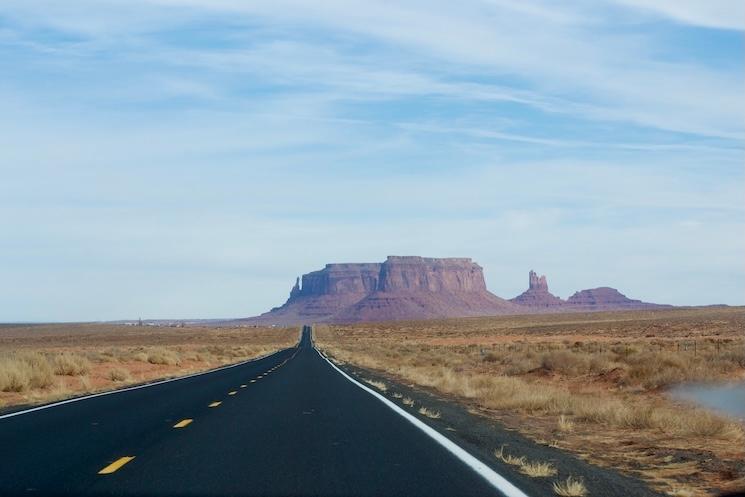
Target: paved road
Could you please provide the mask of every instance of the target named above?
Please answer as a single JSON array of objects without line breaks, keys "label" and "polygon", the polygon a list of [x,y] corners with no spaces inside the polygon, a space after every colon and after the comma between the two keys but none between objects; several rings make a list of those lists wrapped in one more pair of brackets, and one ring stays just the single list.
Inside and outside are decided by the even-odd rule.
[{"label": "paved road", "polygon": [[305,329],[298,346],[243,365],[167,383],[89,399],[0,419],[0,496],[178,495],[375,496],[469,496],[502,495],[484,478],[410,422],[337,371],[313,347],[309,329]]}]

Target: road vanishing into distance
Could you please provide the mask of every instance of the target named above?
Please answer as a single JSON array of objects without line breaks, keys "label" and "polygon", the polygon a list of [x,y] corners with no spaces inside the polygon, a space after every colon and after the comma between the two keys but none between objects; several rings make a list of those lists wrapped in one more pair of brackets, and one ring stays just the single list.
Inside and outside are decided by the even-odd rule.
[{"label": "road vanishing into distance", "polygon": [[263,358],[203,374],[0,416],[0,496],[28,495],[53,496],[153,495],[234,496],[485,496],[490,495],[525,496],[520,491],[437,432],[353,380],[328,362],[313,346],[310,327],[305,327],[298,345]]}]

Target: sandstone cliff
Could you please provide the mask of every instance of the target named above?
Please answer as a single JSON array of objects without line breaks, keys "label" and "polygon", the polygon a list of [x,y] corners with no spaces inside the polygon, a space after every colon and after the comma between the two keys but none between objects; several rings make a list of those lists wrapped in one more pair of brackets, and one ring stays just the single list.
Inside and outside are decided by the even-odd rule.
[{"label": "sandstone cliff", "polygon": [[436,259],[432,258],[390,256],[384,263],[328,264],[324,269],[306,274],[296,281],[285,304],[257,317],[245,320],[256,324],[298,324],[312,322],[349,322],[493,315],[518,311],[518,307],[486,291],[482,268],[467,258]]},{"label": "sandstone cliff", "polygon": [[323,269],[306,274],[296,280],[285,303],[257,317],[238,320],[243,323],[288,325],[329,322],[348,322],[428,319],[526,313],[595,311],[606,310],[640,309],[664,307],[628,298],[615,289],[603,287],[577,292],[566,301],[549,293],[546,277],[529,271],[529,289],[509,302],[487,291],[482,268],[468,258],[434,258],[389,256],[384,263],[327,264]]},{"label": "sandstone cliff", "polygon": [[255,318],[249,318],[251,322],[258,324],[278,324],[283,325],[325,321],[347,307],[359,301],[377,288],[381,264],[375,263],[352,263],[348,264],[327,264],[323,269],[306,274],[297,279],[285,304]]},{"label": "sandstone cliff", "polygon": [[390,256],[382,265],[377,290],[332,318],[331,321],[344,322],[442,318],[451,317],[483,316],[519,312],[518,307],[487,291],[482,267],[467,258],[434,259],[430,258]]},{"label": "sandstone cliff", "polygon": [[389,256],[385,262],[381,265],[380,278],[377,290],[383,292],[447,292],[457,293],[466,292],[481,292],[486,291],[483,269],[469,258],[450,258],[440,259],[411,256],[406,257],[394,256]]}]

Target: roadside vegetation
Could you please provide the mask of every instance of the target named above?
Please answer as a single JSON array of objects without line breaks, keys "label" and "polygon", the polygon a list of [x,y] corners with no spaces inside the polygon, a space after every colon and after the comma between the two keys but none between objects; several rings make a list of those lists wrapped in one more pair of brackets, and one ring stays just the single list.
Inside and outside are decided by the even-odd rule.
[{"label": "roadside vegetation", "polygon": [[9,326],[0,326],[0,407],[47,402],[85,393],[110,389],[157,379],[183,375],[249,359],[291,346],[297,341],[298,331],[294,328],[187,328],[169,329],[104,325],[63,325]]},{"label": "roadside vegetation", "polygon": [[565,480],[560,482],[555,482],[553,485],[553,489],[555,494],[562,497],[583,497],[587,495],[587,491],[585,485],[581,480],[570,477]]},{"label": "roadside vegetation", "polygon": [[[571,451],[596,463],[615,467],[640,476],[662,491],[670,493],[684,487],[701,496],[745,485],[745,431],[742,422],[670,399],[664,389],[679,382],[745,379],[745,311],[741,309],[708,309],[493,318],[326,327],[317,328],[316,341],[333,359],[377,371],[393,379],[426,387],[470,405],[533,438],[537,442]],[[558,495],[580,495],[581,480],[559,482],[555,488]],[[518,466],[528,464],[516,455],[509,455]],[[522,472],[540,473],[542,468],[536,467]]]},{"label": "roadside vegetation", "polygon": [[387,385],[383,382],[378,381],[369,379],[365,379],[365,382],[369,384],[379,390],[385,393],[388,389]]}]

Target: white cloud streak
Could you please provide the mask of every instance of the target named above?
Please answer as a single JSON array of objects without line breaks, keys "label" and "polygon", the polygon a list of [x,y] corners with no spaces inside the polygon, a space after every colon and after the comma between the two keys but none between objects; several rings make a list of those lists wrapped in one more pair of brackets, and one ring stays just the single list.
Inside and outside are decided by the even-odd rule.
[{"label": "white cloud streak", "polygon": [[686,24],[718,29],[724,29],[745,30],[745,2],[737,0],[615,0],[622,4],[659,15]]},{"label": "white cloud streak", "polygon": [[[552,2],[492,0],[456,4],[445,2],[299,1],[81,0],[70,2],[5,0],[0,11],[9,21],[0,35],[6,55],[0,87],[0,173],[0,232],[13,234],[0,241],[0,319],[73,319],[175,316],[214,317],[249,315],[280,303],[293,276],[332,261],[379,260],[391,253],[473,257],[485,267],[491,289],[508,298],[522,290],[527,269],[549,273],[551,285],[561,295],[600,284],[615,285],[633,297],[672,303],[742,303],[745,212],[743,170],[743,77],[736,62],[721,66],[693,57],[664,58],[654,33],[645,31],[644,22],[657,16],[694,25],[730,29],[719,10],[685,3],[573,2],[558,10]],[[205,25],[232,28],[229,42],[195,42],[189,31]]]},{"label": "white cloud streak", "polygon": [[[320,42],[311,40],[224,50],[214,47],[203,54],[162,47],[150,39],[141,51],[169,62],[227,72],[242,70],[309,83],[330,84],[343,92],[445,94],[463,99],[504,98],[600,120],[616,120],[685,133],[741,139],[745,134],[740,110],[745,103],[741,89],[745,81],[742,74],[725,72],[700,64],[659,60],[652,37],[641,32],[623,36],[600,4],[565,4],[561,14],[554,14],[555,8],[542,2],[476,1],[464,4],[413,1],[390,4],[363,0],[314,3],[294,0],[245,2],[230,0],[141,0],[129,3],[80,1],[69,4],[9,2],[1,9],[21,24],[48,25],[109,44],[112,38],[123,40],[145,37],[156,30],[196,21],[207,14],[250,24],[267,23],[281,27],[280,36],[314,27],[329,30],[340,40],[378,43],[383,51],[399,50],[402,63],[417,61],[413,72],[382,62],[391,58],[361,56],[370,64],[358,64],[359,55],[344,54],[329,46],[314,50],[301,48]],[[490,84],[467,84],[440,80],[444,66],[449,74],[466,78],[520,77],[526,82],[521,92]],[[697,9],[722,20],[728,9],[723,6]],[[650,4],[666,11],[677,11],[672,2],[657,1]],[[690,1],[678,10],[696,10]]]}]

